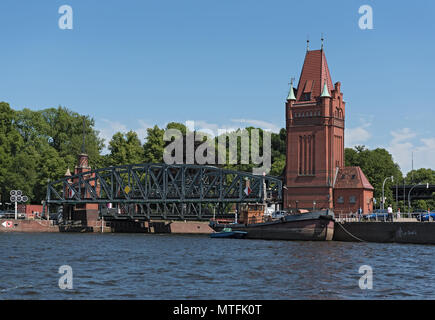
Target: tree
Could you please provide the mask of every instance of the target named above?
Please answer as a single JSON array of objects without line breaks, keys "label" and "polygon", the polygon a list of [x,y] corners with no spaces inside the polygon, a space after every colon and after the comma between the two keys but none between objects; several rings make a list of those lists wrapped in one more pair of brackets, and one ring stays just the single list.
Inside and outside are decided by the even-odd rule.
[{"label": "tree", "polygon": [[46,197],[46,188],[48,180],[56,180],[61,178],[68,167],[73,168],[77,161],[77,156],[81,151],[83,138],[83,119],[85,119],[85,152],[89,154],[91,167],[99,167],[103,162],[104,158],[99,155],[103,146],[103,142],[98,136],[98,132],[93,129],[94,120],[61,107],[34,111],[27,109],[15,111],[10,108],[9,104],[2,102],[0,106],[0,193],[3,200],[8,199],[10,190],[21,189],[33,203],[39,203]]},{"label": "tree", "polygon": [[[3,204],[8,199],[10,190],[23,187],[25,181],[25,177],[20,177],[20,173],[19,171],[20,167],[17,163],[17,157],[24,145],[23,139],[15,125],[16,117],[16,112],[10,108],[9,104],[0,101],[0,187],[1,197]],[[20,156],[19,160],[21,161],[24,157]]]},{"label": "tree", "polygon": [[163,163],[163,153],[165,145],[165,141],[163,139],[164,129],[160,129],[156,124],[153,128],[147,128],[147,135],[146,142],[143,146],[144,152],[144,158],[145,162],[152,163]]},{"label": "tree", "polygon": [[108,161],[112,166],[127,164],[131,164],[142,163],[144,159],[144,150],[138,137],[136,132],[130,131],[125,134],[118,132],[114,135],[109,143],[109,147],[110,153]]},{"label": "tree", "polygon": [[365,146],[356,146],[355,149],[345,148],[345,166],[359,166],[362,170],[374,188],[374,197],[378,199],[382,198],[382,186],[385,178],[393,176],[395,181],[393,183],[389,178],[385,184],[384,194],[387,199],[386,205],[389,202],[395,206],[392,189],[391,186],[401,182],[403,179],[399,165],[393,161],[392,155],[386,150],[382,148],[371,150],[366,149]]},{"label": "tree", "polygon": [[[424,184],[427,183],[434,185],[435,183],[435,170],[427,168],[421,168],[421,169],[409,171],[405,178],[405,184],[412,185],[420,183]],[[435,193],[432,193],[432,199],[423,200],[419,200],[411,201],[412,208],[416,208],[424,210],[428,209],[433,210],[435,209]],[[411,199],[412,200],[412,196]]]}]

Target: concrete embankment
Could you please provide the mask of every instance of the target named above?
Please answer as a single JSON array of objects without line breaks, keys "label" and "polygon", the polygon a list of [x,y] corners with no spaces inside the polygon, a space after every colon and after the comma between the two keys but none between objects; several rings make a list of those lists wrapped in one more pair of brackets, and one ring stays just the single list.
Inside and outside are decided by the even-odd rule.
[{"label": "concrete embankment", "polygon": [[59,232],[59,227],[56,225],[52,225],[52,221],[42,220],[31,220],[17,219],[19,220],[11,219],[0,219],[0,232]]},{"label": "concrete embankment", "polygon": [[370,242],[391,243],[393,242],[400,243],[429,244],[435,244],[435,222],[335,222],[333,241],[340,241],[357,242],[361,241]]},{"label": "concrete embankment", "polygon": [[213,232],[213,229],[209,226],[209,222],[187,221],[151,221],[150,224],[150,233],[161,233],[184,234],[209,234]]},{"label": "concrete embankment", "polygon": [[105,222],[103,228],[99,220],[87,225],[53,225],[52,221],[41,220],[7,219],[0,219],[0,232],[84,232],[107,233],[161,233],[184,234],[209,234],[213,232],[208,222],[188,221],[136,221],[126,220]]}]

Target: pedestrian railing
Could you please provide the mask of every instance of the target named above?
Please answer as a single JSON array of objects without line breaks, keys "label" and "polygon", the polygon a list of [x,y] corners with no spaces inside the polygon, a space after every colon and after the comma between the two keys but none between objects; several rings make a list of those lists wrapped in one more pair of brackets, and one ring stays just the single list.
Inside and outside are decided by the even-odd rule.
[{"label": "pedestrian railing", "polygon": [[389,222],[393,221],[398,222],[417,222],[422,221],[422,222],[431,221],[431,219],[427,219],[423,221],[422,216],[425,214],[423,213],[393,213],[392,218],[385,214],[375,214],[375,215],[371,213],[367,214],[347,213],[346,214],[342,213],[335,213],[335,220],[339,222]]}]

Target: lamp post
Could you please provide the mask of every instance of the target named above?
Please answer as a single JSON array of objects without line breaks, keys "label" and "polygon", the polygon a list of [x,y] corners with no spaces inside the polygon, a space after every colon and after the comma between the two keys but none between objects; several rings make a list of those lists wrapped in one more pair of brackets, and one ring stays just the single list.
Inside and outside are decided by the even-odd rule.
[{"label": "lamp post", "polygon": [[394,177],[392,176],[390,177],[388,177],[384,179],[382,189],[382,210],[384,210],[385,197],[384,196],[384,190],[385,182],[389,179],[391,179],[392,182],[394,182]]},{"label": "lamp post", "polygon": [[[411,198],[410,196],[411,192],[415,187],[424,185],[424,183],[420,183],[415,185],[410,189],[410,191],[408,193],[408,214],[410,213],[411,203]],[[426,187],[428,190],[429,186],[429,183],[426,183]]]}]

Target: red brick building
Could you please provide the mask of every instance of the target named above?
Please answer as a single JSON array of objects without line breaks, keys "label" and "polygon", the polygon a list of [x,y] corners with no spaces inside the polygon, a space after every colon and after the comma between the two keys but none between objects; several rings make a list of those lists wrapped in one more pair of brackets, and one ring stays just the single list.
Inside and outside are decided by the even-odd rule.
[{"label": "red brick building", "polygon": [[[349,169],[344,167],[344,138],[345,116],[345,104],[340,82],[333,85],[324,51],[322,50],[306,51],[305,59],[297,88],[294,91],[292,83],[286,103],[287,157],[285,176],[284,199],[284,208],[291,209],[319,209],[326,208],[348,210],[361,207],[366,213],[373,207],[367,206],[373,196],[373,189],[360,168]],[[358,182],[352,181],[351,188],[341,179],[340,172],[349,171],[355,172],[355,178]],[[352,196],[352,204],[338,203],[338,199],[347,199]]]},{"label": "red brick building", "polygon": [[[85,203],[87,204],[64,205],[63,211],[63,215],[65,219],[70,220],[81,220],[83,224],[87,224],[89,225],[94,221],[98,220],[99,216],[99,208],[98,204],[90,203]],[[82,173],[90,172],[91,168],[89,165],[89,156],[83,152],[78,155],[78,164],[75,168],[74,173],[76,175]],[[80,192],[83,198],[91,198],[89,193],[83,184],[80,187]],[[85,179],[89,179],[95,177],[95,173],[91,173],[84,176]],[[72,198],[72,190],[65,190],[69,196],[69,198]],[[65,174],[65,177],[71,176],[69,168]],[[93,187],[95,184],[95,179],[88,182]],[[74,183],[78,183],[78,178],[72,178]],[[97,194],[100,189],[97,184]]]}]

